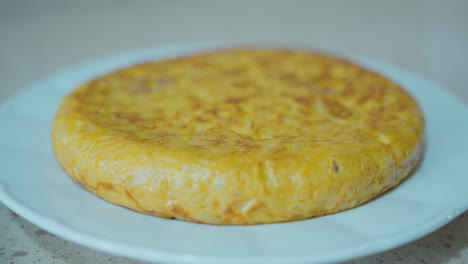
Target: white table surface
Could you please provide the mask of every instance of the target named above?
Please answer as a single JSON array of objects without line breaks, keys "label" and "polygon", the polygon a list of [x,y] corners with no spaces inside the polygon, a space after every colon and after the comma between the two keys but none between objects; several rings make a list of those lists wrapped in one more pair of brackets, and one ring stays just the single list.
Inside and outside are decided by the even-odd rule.
[{"label": "white table surface", "polygon": [[[404,0],[384,1],[228,1],[51,1],[14,1],[0,0],[0,101],[29,84],[64,67],[101,56],[120,51],[182,43],[215,40],[227,40],[272,43],[285,42],[313,47],[334,52],[352,52],[376,58],[429,78],[445,87],[448,91],[468,103],[468,1],[408,1]],[[0,263],[142,263],[137,261],[98,252],[66,241],[42,230],[18,216],[0,203]],[[468,263],[468,213],[466,212],[443,228],[421,239],[391,251],[351,261],[348,263]]]}]

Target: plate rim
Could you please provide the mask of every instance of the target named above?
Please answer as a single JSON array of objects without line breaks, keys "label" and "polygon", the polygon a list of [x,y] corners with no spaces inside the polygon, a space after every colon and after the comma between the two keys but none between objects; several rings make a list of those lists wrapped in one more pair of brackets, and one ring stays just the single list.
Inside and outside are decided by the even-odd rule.
[{"label": "plate rim", "polygon": [[[128,254],[127,250],[121,248],[127,249],[132,246],[117,242],[109,241],[105,238],[101,238],[95,235],[86,234],[76,230],[59,220],[43,215],[33,208],[16,200],[0,180],[0,201],[13,211],[30,222],[58,236],[86,247],[95,249],[116,255],[124,256],[145,261],[156,261],[184,263],[216,263],[221,260],[226,263],[235,263],[242,261],[261,263],[265,261],[272,263],[281,263],[285,261],[296,263],[300,263],[308,261],[343,261],[358,257],[374,254],[412,242],[445,225],[468,209],[468,197],[458,205],[442,211],[430,221],[425,222],[424,228],[420,228],[404,234],[400,233],[395,235],[400,243],[386,243],[373,240],[366,243],[357,250],[353,248],[339,257],[330,258],[293,257],[281,258],[277,256],[269,257],[264,256],[228,259],[210,256],[190,255],[181,255],[177,253],[169,253],[162,250],[156,251],[152,248],[153,254],[148,255],[147,249],[142,249],[138,246],[132,249],[133,254]],[[116,57],[125,58],[124,61],[144,61],[144,59],[134,59],[132,54],[147,54],[166,49],[184,50],[180,55],[187,54],[187,49],[209,50],[215,48],[220,48],[239,45],[239,43],[227,42],[199,42],[197,43],[188,43],[141,49],[114,53],[67,67],[62,70],[49,74],[41,80],[32,83],[13,95],[0,102],[0,117],[2,113],[1,107],[20,99],[23,92],[39,87],[41,82],[49,82],[65,74],[84,68],[88,65],[96,64]],[[431,83],[431,89],[437,89],[444,92],[447,96],[468,108],[464,101],[455,96],[432,81],[411,72],[381,61],[361,55],[341,53],[333,53],[325,51],[325,53],[348,59],[365,66],[369,64],[381,65],[385,68],[392,67],[396,72],[408,75],[417,82]],[[322,50],[303,46],[291,45],[292,47],[305,48],[321,52]],[[370,251],[368,244],[375,244]],[[122,254],[125,250],[127,254]],[[146,252],[141,255],[141,251]]]}]

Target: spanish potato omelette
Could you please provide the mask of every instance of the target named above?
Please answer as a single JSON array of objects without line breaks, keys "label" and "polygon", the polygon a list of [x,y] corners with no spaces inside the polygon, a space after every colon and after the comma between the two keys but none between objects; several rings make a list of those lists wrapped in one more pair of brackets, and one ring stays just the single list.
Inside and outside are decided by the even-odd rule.
[{"label": "spanish potato omelette", "polygon": [[56,158],[68,175],[92,193],[108,201],[149,215],[212,224],[254,224],[291,221],[334,213],[357,206],[370,200],[401,182],[417,164],[423,155],[424,117],[416,101],[396,83],[347,60],[309,51],[266,48],[238,48],[220,50],[160,61],[149,62],[115,71],[84,83],[63,99],[54,119],[52,129],[52,141]]}]

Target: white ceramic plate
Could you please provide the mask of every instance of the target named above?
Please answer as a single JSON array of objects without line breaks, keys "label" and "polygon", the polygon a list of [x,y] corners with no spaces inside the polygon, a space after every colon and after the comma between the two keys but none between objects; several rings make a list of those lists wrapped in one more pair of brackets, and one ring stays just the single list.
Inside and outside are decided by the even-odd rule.
[{"label": "white ceramic plate", "polygon": [[304,263],[342,261],[387,250],[419,238],[439,228],[468,208],[468,107],[431,82],[383,63],[361,57],[349,56],[356,61],[388,76],[405,86],[421,104],[427,120],[427,146],[424,162],[412,176],[395,189],[372,201],[357,208],[333,215],[308,220],[289,223],[249,226],[213,226],[161,219],[140,214],[106,202],[92,195],[72,182],[61,169],[54,158],[49,137],[51,120],[62,97],[83,81],[118,68],[147,60],[163,58],[215,47],[220,44],[204,44],[200,45],[185,45],[131,52],[112,56],[64,70],[34,84],[3,103],[0,109],[0,161],[2,172],[0,178],[0,200],[21,216],[41,227],[64,238],[89,247],[115,254],[152,262],[177,263]]}]

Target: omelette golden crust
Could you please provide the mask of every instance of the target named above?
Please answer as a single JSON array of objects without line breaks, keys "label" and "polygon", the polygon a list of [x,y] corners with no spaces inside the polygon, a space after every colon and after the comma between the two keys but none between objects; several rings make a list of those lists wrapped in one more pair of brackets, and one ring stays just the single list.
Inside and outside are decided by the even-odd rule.
[{"label": "omelette golden crust", "polygon": [[54,119],[52,131],[53,146],[58,161],[72,178],[94,194],[114,203],[145,213],[163,217],[214,224],[255,224],[296,220],[338,212],[362,204],[396,185],[408,175],[422,156],[424,125],[423,116],[415,100],[394,82],[347,61],[312,52],[258,48],[254,49],[230,49],[138,65],[107,74],[82,85],[64,99]]}]

